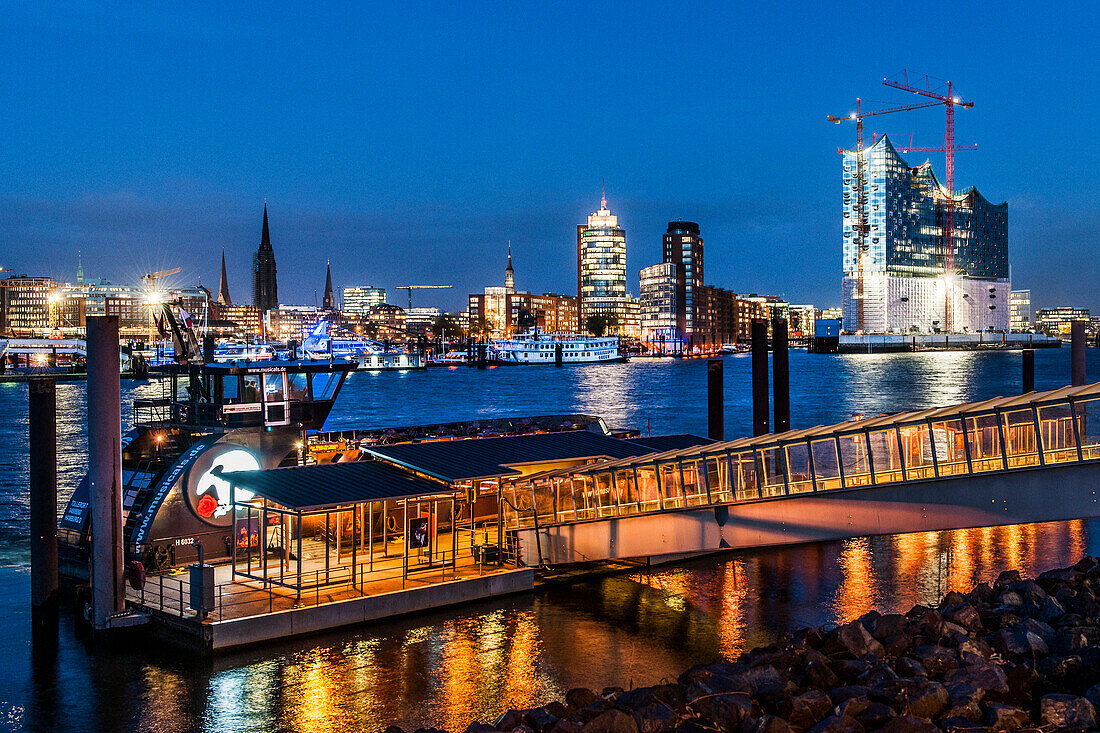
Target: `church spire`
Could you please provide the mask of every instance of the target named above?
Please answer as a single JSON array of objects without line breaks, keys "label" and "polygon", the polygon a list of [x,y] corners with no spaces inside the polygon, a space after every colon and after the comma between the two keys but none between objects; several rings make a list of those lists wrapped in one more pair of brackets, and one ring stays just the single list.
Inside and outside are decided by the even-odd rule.
[{"label": "church spire", "polygon": [[322,301],[322,307],[327,310],[335,310],[336,308],[331,276],[331,270],[330,261],[326,261],[326,282],[325,289]]},{"label": "church spire", "polygon": [[81,252],[82,251],[78,250],[78,264],[76,276],[76,283],[78,287],[83,286],[84,282],[84,274],[82,266]]},{"label": "church spire", "polygon": [[221,271],[217,297],[218,304],[228,306],[232,306],[232,300],[229,291],[226,267],[224,249],[221,254]]},{"label": "church spire", "polygon": [[601,179],[601,186],[602,190],[601,197],[601,211],[606,211],[607,209],[606,190],[605,179]]},{"label": "church spire", "polygon": [[515,292],[514,270],[512,265],[510,241],[508,239],[507,252],[507,264],[505,274],[505,287],[507,293],[512,294]]},{"label": "church spire", "polygon": [[270,239],[268,220],[267,203],[265,198],[264,206],[262,230],[260,250],[272,250]]}]

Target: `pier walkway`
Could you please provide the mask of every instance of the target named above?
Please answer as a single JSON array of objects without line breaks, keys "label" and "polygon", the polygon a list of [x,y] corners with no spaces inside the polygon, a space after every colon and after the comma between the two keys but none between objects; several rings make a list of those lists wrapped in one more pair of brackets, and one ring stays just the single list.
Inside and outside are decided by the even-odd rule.
[{"label": "pier walkway", "polygon": [[505,479],[502,490],[505,528],[518,538],[521,558],[531,566],[548,566],[600,560],[672,555],[873,535],[1071,519],[1100,515],[1100,383],[966,404],[850,420],[846,422],[573,467]]}]

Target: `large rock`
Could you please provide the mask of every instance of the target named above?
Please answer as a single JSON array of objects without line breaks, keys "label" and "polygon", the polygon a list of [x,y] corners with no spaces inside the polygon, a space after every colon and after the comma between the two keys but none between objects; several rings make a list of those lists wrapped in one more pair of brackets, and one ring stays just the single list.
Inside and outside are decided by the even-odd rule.
[{"label": "large rock", "polygon": [[909,715],[894,718],[881,728],[879,729],[881,733],[939,733],[940,729],[935,725],[929,721],[915,716]]},{"label": "large rock", "polygon": [[959,603],[959,604],[946,607],[942,613],[945,620],[961,627],[968,631],[977,633],[982,630],[982,624],[980,615],[975,607],[968,603]]},{"label": "large rock", "polygon": [[886,684],[876,691],[876,696],[903,714],[909,713],[918,717],[931,719],[939,715],[947,706],[950,697],[944,685],[936,681],[920,678],[905,678]]},{"label": "large rock", "polygon": [[782,716],[793,726],[800,729],[809,728],[824,718],[829,712],[833,704],[829,697],[822,691],[814,689],[787,699],[783,704],[780,710]]},{"label": "large rock", "polygon": [[809,729],[809,733],[864,733],[865,729],[863,725],[853,718],[846,716],[837,716],[833,715],[826,718],[813,727]]},{"label": "large rock", "polygon": [[937,644],[918,647],[910,652],[910,657],[921,663],[930,676],[937,676],[960,666],[955,651]]},{"label": "large rock", "polygon": [[883,645],[869,633],[864,624],[857,620],[838,627],[826,637],[826,648],[829,654],[846,654],[856,659],[868,654],[877,657],[883,656],[885,652]]},{"label": "large rock", "polygon": [[742,720],[750,716],[754,711],[754,705],[752,699],[746,693],[723,693],[701,697],[689,703],[687,707],[699,717],[715,724],[722,730],[732,730],[739,726]]},{"label": "large rock", "polygon": [[1000,666],[993,664],[983,664],[964,667],[950,671],[945,677],[945,681],[948,685],[960,683],[966,683],[984,692],[991,692],[999,694],[1007,693],[1009,689],[1007,674]]},{"label": "large rock", "polygon": [[1040,712],[1042,723],[1057,728],[1074,728],[1078,729],[1091,728],[1096,725],[1095,707],[1085,698],[1067,694],[1049,694],[1042,697],[1040,701]]},{"label": "large rock", "polygon": [[610,709],[601,713],[587,723],[583,729],[586,733],[639,733],[637,722],[633,716],[617,709]]},{"label": "large rock", "polygon": [[569,707],[577,709],[585,708],[598,700],[599,696],[594,692],[586,688],[575,688],[568,691],[565,696],[565,702]]},{"label": "large rock", "polygon": [[1030,715],[1022,709],[997,703],[990,703],[987,707],[985,723],[991,731],[1016,731],[1030,721]]}]

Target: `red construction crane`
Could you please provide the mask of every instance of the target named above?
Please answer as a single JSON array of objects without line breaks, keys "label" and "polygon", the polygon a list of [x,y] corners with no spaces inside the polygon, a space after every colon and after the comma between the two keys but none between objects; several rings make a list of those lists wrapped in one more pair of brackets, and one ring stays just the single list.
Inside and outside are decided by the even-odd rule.
[{"label": "red construction crane", "polygon": [[[855,121],[857,141],[855,151],[857,160],[856,173],[857,219],[854,229],[857,252],[857,321],[859,330],[864,331],[864,258],[867,247],[866,236],[869,231],[869,225],[866,220],[867,209],[866,190],[866,178],[863,145],[863,119],[867,117],[919,109],[927,107],[939,106],[940,102],[931,102],[874,110],[862,112],[862,99],[857,98],[856,111],[842,116],[827,116],[828,121],[838,124],[845,121]],[[843,153],[842,149],[838,148],[838,152]]]},{"label": "red construction crane", "polygon": [[946,81],[947,92],[945,94],[932,90],[929,75],[924,75],[924,88],[913,86],[910,82],[907,70],[903,70],[901,80],[882,79],[884,85],[936,100],[946,108],[946,120],[943,150],[945,154],[946,200],[945,205],[944,228],[945,275],[948,281],[945,285],[945,330],[950,333],[954,328],[953,306],[950,279],[955,273],[954,261],[955,253],[955,245],[953,231],[954,186],[954,151],[968,149],[954,146],[954,119],[955,107],[972,108],[974,102],[962,100],[954,94],[953,82]]}]

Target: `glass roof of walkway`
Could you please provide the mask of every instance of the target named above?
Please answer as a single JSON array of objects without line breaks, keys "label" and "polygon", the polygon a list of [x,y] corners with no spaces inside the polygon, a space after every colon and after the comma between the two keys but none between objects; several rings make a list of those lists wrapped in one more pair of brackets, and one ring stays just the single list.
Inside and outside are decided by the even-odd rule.
[{"label": "glass roof of walkway", "polygon": [[594,463],[508,479],[504,489],[506,519],[515,527],[586,520],[643,512],[782,497],[800,493],[844,489],[1100,459],[1100,385],[1095,384],[853,420],[840,423]]}]

